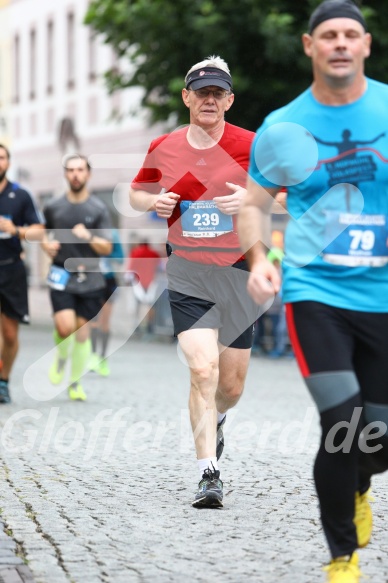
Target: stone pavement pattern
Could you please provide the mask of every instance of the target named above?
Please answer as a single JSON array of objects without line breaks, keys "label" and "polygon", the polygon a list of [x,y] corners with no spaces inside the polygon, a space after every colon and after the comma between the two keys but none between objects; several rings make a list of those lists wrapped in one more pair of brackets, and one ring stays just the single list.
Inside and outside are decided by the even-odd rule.
[{"label": "stone pavement pattern", "polygon": [[[244,395],[234,412],[228,415],[225,433],[226,445],[221,465],[226,504],[222,510],[194,510],[190,504],[198,479],[194,450],[188,422],[188,372],[178,355],[176,344],[114,340],[116,350],[110,358],[112,373],[106,380],[88,372],[83,382],[89,400],[85,403],[67,401],[66,390],[48,400],[36,400],[45,397],[47,364],[51,358],[52,338],[50,327],[35,325],[21,328],[21,347],[11,383],[13,403],[0,409],[1,448],[0,467],[2,486],[0,493],[1,517],[11,538],[0,538],[0,544],[16,545],[38,583],[166,583],[222,581],[226,583],[317,583],[326,580],[320,566],[329,558],[321,531],[312,478],[312,464],[318,438],[317,416],[294,362],[252,358]],[[368,548],[360,551],[362,569],[374,583],[388,582],[386,519],[388,486],[386,475],[375,478],[374,537]]]}]

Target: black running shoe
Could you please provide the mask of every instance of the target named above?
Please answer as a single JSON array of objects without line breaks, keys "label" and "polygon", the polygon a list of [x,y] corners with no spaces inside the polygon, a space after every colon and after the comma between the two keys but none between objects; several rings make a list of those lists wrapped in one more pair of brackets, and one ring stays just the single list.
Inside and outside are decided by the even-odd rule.
[{"label": "black running shoe", "polygon": [[204,472],[201,480],[198,486],[198,490],[193,501],[192,506],[196,508],[212,508],[223,507],[223,483],[219,478],[220,474],[219,470],[212,471],[211,469],[207,468]]},{"label": "black running shoe", "polygon": [[223,452],[224,447],[224,443],[223,424],[224,424],[226,419],[226,414],[225,416],[221,422],[217,424],[217,435],[216,452],[216,456],[217,460],[219,460]]},{"label": "black running shoe", "polygon": [[3,380],[0,380],[0,404],[6,404],[11,402],[10,396],[9,393],[8,382]]}]

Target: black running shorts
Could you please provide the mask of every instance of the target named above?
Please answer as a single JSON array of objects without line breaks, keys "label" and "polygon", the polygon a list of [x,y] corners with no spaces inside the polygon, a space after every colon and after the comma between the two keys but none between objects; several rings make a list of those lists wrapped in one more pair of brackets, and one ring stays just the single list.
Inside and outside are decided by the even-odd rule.
[{"label": "black running shorts", "polygon": [[50,289],[50,293],[51,301],[54,313],[68,309],[73,310],[77,316],[81,317],[88,321],[92,320],[98,314],[102,307],[104,299],[104,289],[77,295],[64,291]]},{"label": "black running shorts", "polygon": [[113,295],[116,290],[118,286],[118,285],[117,281],[115,277],[108,277],[110,278],[106,278],[106,285],[103,291],[103,301],[112,303],[114,301],[114,297]]},{"label": "black running shorts", "polygon": [[339,371],[355,371],[363,398],[375,403],[388,403],[387,379],[388,375],[388,313],[368,313],[338,308],[312,301],[301,301],[286,305],[288,328],[291,341],[302,375],[306,378],[323,373]]},{"label": "black running shorts", "polygon": [[4,266],[0,266],[0,298],[1,312],[10,318],[25,324],[29,324],[28,296],[27,291],[27,278],[26,269],[24,263],[20,260],[10,265]]}]

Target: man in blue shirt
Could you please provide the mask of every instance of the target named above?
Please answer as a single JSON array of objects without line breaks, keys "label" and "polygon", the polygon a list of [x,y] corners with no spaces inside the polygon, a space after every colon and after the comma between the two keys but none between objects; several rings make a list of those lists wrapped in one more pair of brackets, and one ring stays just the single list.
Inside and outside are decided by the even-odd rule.
[{"label": "man in blue shirt", "polygon": [[308,34],[303,35],[304,52],[312,60],[313,80],[311,87],[286,106],[270,114],[258,130],[251,152],[248,191],[239,219],[239,232],[243,250],[248,249],[247,256],[251,272],[247,290],[257,302],[262,302],[281,289],[279,275],[265,257],[259,225],[262,214],[267,212],[280,185],[287,187],[287,203],[290,219],[285,238],[285,257],[283,263],[283,298],[286,305],[289,334],[301,372],[320,413],[322,437],[314,468],[314,478],[320,506],[322,524],[332,558],[327,568],[329,583],[358,583],[360,576],[356,548],[368,544],[372,529],[372,514],[368,499],[372,475],[388,469],[388,250],[387,246],[388,190],[388,86],[368,78],[364,75],[364,61],[370,55],[371,39],[363,15],[351,0],[325,0],[310,17]]}]

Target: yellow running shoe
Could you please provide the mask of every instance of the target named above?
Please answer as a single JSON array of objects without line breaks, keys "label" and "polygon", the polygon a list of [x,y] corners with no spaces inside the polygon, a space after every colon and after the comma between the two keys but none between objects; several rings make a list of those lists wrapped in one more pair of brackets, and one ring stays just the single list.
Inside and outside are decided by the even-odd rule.
[{"label": "yellow running shoe", "polygon": [[83,389],[81,384],[77,382],[73,382],[68,388],[68,394],[70,399],[73,400],[86,401],[87,397]]},{"label": "yellow running shoe", "polygon": [[365,547],[369,542],[371,538],[373,523],[373,516],[370,503],[374,500],[370,493],[371,489],[369,488],[364,494],[360,494],[357,492],[355,496],[355,511],[354,522],[356,529],[359,549]]},{"label": "yellow running shoe", "polygon": [[324,569],[328,574],[327,583],[359,583],[360,579],[361,573],[358,567],[358,556],[356,552],[354,552],[351,557],[347,556],[334,559]]},{"label": "yellow running shoe", "polygon": [[107,359],[102,359],[99,364],[98,371],[98,373],[102,376],[106,377],[110,375],[110,368]]},{"label": "yellow running shoe", "polygon": [[49,379],[52,384],[57,385],[61,383],[64,377],[65,371],[66,360],[60,358],[58,354],[57,354],[54,361],[51,366],[49,370]]}]

